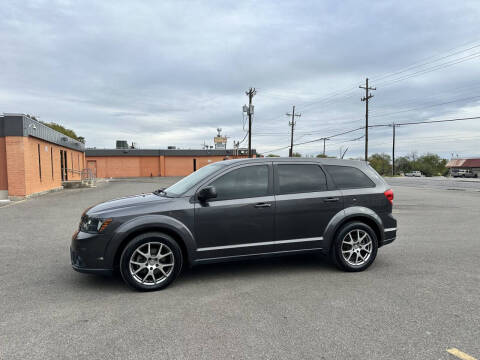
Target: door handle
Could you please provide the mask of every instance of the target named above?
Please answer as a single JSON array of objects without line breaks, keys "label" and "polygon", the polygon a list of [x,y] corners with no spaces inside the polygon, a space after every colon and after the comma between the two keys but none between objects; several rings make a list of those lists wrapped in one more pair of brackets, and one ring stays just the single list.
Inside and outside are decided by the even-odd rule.
[{"label": "door handle", "polygon": [[262,202],[263,203],[259,203],[255,204],[255,208],[264,208],[271,207],[271,204],[270,203],[266,203]]},{"label": "door handle", "polygon": [[329,198],[325,198],[324,201],[325,202],[336,202],[340,200],[338,197],[327,197]]}]

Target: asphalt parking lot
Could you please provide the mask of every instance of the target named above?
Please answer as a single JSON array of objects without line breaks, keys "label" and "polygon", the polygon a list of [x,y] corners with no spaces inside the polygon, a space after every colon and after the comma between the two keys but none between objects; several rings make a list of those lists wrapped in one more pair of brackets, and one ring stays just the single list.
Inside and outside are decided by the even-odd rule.
[{"label": "asphalt parking lot", "polygon": [[475,191],[480,191],[480,179],[476,178],[454,178],[438,176],[439,177],[402,177],[386,178],[389,183],[393,186],[403,186],[421,188],[452,190]]},{"label": "asphalt parking lot", "polygon": [[109,182],[92,189],[78,189],[49,194],[41,197],[0,207],[0,359],[295,359],[456,359],[445,350],[454,347],[480,358],[480,286],[479,249],[480,191],[448,191],[448,187],[400,185],[392,180],[395,196],[394,213],[399,223],[398,241],[381,249],[375,263],[364,273],[342,273],[318,256],[303,256],[207,265],[185,271],[173,285],[161,292],[141,293],[132,291],[117,278],[106,278],[76,273],[70,268],[69,243],[83,209],[95,203],[120,196],[149,191],[164,186],[173,179]]}]

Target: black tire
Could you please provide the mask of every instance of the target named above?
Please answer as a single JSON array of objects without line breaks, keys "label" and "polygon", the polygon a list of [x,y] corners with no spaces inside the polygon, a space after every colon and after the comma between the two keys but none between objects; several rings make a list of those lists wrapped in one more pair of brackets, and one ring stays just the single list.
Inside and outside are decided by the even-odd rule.
[{"label": "black tire", "polygon": [[[123,279],[128,285],[137,290],[142,291],[154,291],[164,289],[173,282],[180,273],[183,263],[183,258],[181,250],[177,242],[170,236],[166,234],[158,232],[149,232],[137,236],[131,240],[123,250],[120,260],[120,272]],[[147,274],[152,274],[147,276],[144,283],[140,281]],[[164,256],[160,260],[155,256]],[[131,264],[131,260],[135,260],[135,263]],[[136,270],[138,270],[138,274],[133,274]],[[160,253],[155,255],[155,251],[161,252]],[[144,253],[150,256],[139,255]],[[142,263],[141,265],[137,265],[136,262]],[[157,283],[156,277],[159,278]],[[171,251],[171,255],[167,254]]]},{"label": "black tire", "polygon": [[[333,263],[341,270],[349,272],[357,272],[365,270],[372,264],[376,257],[378,248],[378,240],[376,235],[372,228],[363,222],[355,221],[356,222],[351,222],[344,225],[337,231],[331,249],[331,258]],[[352,264],[353,260],[353,256],[355,256],[357,261],[362,256],[366,256],[366,250],[359,250],[360,255],[354,255],[352,254],[351,262],[347,261],[342,253],[342,246],[344,247],[343,251],[349,251],[348,244],[343,243],[344,239],[350,241],[350,238],[347,238],[349,233],[351,233],[355,242],[355,234],[367,234],[371,241],[370,253],[368,258],[365,262],[358,265]],[[357,251],[352,249],[352,252]],[[368,239],[363,241],[368,241]]]}]

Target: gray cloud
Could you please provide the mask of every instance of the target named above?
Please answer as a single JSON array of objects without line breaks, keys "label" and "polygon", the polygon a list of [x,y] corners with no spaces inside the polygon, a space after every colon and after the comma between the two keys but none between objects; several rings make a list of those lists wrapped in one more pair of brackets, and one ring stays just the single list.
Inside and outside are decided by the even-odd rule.
[{"label": "gray cloud", "polygon": [[[112,147],[116,138],[125,138],[144,147],[163,147],[170,145],[197,147],[205,140],[211,142],[218,125],[233,139],[243,139],[241,106],[247,101],[244,91],[251,86],[257,87],[253,145],[262,152],[288,145],[288,119],[284,115],[295,103],[302,116],[298,121],[296,141],[306,141],[363,125],[364,105],[360,100],[362,93],[357,87],[368,76],[374,79],[422,60],[429,61],[461,45],[478,40],[478,21],[480,6],[476,1],[375,2],[339,1],[250,1],[242,2],[152,1],[138,2],[116,1],[30,1],[22,2],[6,0],[0,9],[0,70],[0,111],[38,114],[43,120],[64,123],[86,138],[89,146]],[[372,123],[411,121],[480,113],[479,99],[474,98],[480,88],[475,81],[479,74],[478,58],[447,68],[417,76],[391,85],[380,80],[372,102]],[[478,155],[479,121],[452,124],[405,127],[399,130],[398,153],[436,151],[447,157],[452,151],[464,155]],[[337,154],[340,146],[349,146],[349,156],[362,155],[362,141],[346,142],[362,134],[353,133],[328,142],[328,153]],[[390,129],[371,130],[371,151],[390,152]],[[324,144],[314,143],[298,147],[303,154],[318,154]],[[334,97],[329,102],[317,100],[346,88],[352,88],[352,92]],[[440,105],[452,100],[457,102]]]}]

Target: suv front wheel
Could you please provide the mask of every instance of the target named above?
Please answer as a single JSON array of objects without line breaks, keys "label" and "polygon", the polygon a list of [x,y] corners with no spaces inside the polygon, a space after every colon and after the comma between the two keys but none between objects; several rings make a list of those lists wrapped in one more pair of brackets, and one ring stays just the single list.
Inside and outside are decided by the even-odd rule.
[{"label": "suv front wheel", "polygon": [[151,291],[163,289],[173,282],[180,272],[182,265],[182,255],[181,250],[175,240],[169,236],[162,233],[152,232],[139,235],[132,239],[127,245],[123,251],[120,260],[120,269],[121,275],[125,282],[132,287],[138,290],[145,291]]},{"label": "suv front wheel", "polygon": [[374,231],[367,224],[360,222],[351,222],[343,226],[337,233],[333,243],[331,256],[336,266],[345,271],[352,272],[362,271],[369,267],[373,262],[376,256],[378,248],[378,241]]}]

